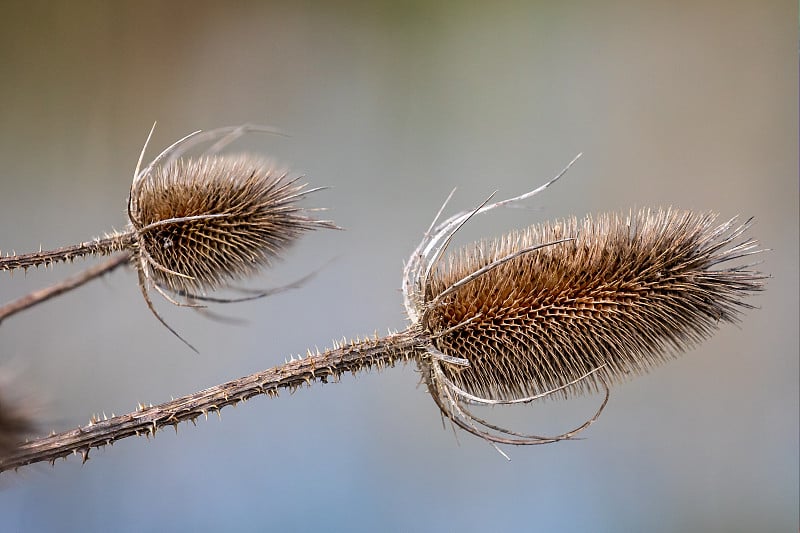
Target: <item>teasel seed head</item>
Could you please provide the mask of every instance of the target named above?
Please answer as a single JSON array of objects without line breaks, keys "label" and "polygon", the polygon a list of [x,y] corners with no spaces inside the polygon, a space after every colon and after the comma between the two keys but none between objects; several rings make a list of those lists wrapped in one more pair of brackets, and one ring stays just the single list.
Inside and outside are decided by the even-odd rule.
[{"label": "teasel seed head", "polygon": [[[742,269],[714,269],[749,250],[753,242],[729,246],[750,224],[735,226],[735,219],[717,226],[715,215],[665,209],[643,209],[625,215],[609,214],[542,224],[461,249],[433,271],[428,283],[430,307],[425,312],[422,325],[435,336],[434,345],[441,352],[466,359],[471,365],[464,367],[443,363],[444,375],[462,389],[489,399],[523,398],[556,389],[602,366],[592,377],[559,392],[563,397],[595,388],[598,378],[614,383],[645,372],[687,350],[716,331],[721,322],[735,322],[740,309],[750,306],[741,297],[762,288],[758,274]],[[484,267],[534,245],[566,239],[570,240],[518,255],[439,299],[451,285]]]},{"label": "teasel seed head", "polygon": [[[246,125],[190,134],[167,148],[142,170],[141,163],[147,141],[137,164],[129,196],[128,213],[132,236],[133,262],[138,272],[141,291],[151,312],[171,331],[183,340],[157,313],[147,291],[153,287],[173,304],[201,307],[196,301],[207,299],[206,292],[228,287],[231,282],[248,278],[273,262],[304,233],[320,228],[339,229],[332,222],[313,218],[310,214],[314,209],[300,207],[297,202],[320,188],[311,189],[264,159],[249,154],[219,155],[214,153],[236,138],[251,131],[276,133],[268,128]],[[190,148],[209,141],[217,141],[204,155],[194,158],[181,158]]]},{"label": "teasel seed head", "polygon": [[[430,392],[445,415],[466,430],[497,443],[536,444],[569,438],[593,422],[608,400],[608,386],[643,373],[684,352],[714,333],[722,322],[736,322],[741,310],[752,306],[742,299],[763,287],[764,274],[729,262],[760,252],[755,241],[744,236],[751,220],[739,225],[735,219],[719,224],[715,214],[665,209],[643,209],[624,214],[606,214],[543,224],[464,247],[446,258],[441,257],[452,235],[474,214],[529,197],[548,186],[555,179],[532,193],[456,215],[428,232],[406,267],[405,295],[410,318],[430,340],[428,357],[421,358],[420,367]],[[546,396],[572,397],[603,388],[607,397],[597,414],[577,429],[555,437],[524,435],[480,419],[468,410],[468,406],[525,403]]]},{"label": "teasel seed head", "polygon": [[333,227],[330,222],[313,219],[296,203],[305,196],[314,191],[276,168],[270,162],[251,155],[242,154],[225,156],[206,156],[195,159],[179,159],[167,167],[156,168],[148,179],[140,181],[131,192],[131,222],[137,235],[137,246],[153,282],[174,293],[211,291],[224,287],[231,281],[249,277],[270,264],[304,233],[316,229]]}]

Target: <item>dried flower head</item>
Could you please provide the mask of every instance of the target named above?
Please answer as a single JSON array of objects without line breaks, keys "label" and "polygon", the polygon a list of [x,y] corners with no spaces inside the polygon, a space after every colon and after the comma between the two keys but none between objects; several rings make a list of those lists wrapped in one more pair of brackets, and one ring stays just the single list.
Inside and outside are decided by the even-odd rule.
[{"label": "dried flower head", "polygon": [[321,227],[330,227],[329,223],[310,218],[295,202],[312,191],[275,168],[269,161],[244,154],[230,156],[206,156],[196,159],[179,159],[169,166],[154,169],[150,177],[137,182],[131,193],[131,219],[143,263],[154,283],[176,293],[214,290],[224,286],[230,281],[249,277],[268,265],[303,233]]},{"label": "dried flower head", "polygon": [[721,264],[759,252],[756,241],[742,237],[751,221],[737,226],[735,219],[718,225],[715,214],[700,214],[670,209],[640,210],[623,215],[609,214],[542,224],[495,239],[472,244],[442,260],[442,255],[454,233],[474,214],[529,197],[548,186],[551,182],[531,193],[454,216],[428,232],[406,267],[405,295],[408,313],[415,325],[431,338],[428,355],[419,362],[430,392],[446,416],[465,429],[497,443],[534,444],[567,438],[589,425],[596,416],[575,430],[552,438],[520,434],[480,419],[466,408],[471,404],[488,405],[522,403],[553,394],[569,397],[605,388],[607,398],[609,385],[645,372],[709,337],[722,322],[735,322],[740,309],[750,307],[741,298],[762,288],[763,275],[748,269],[750,265],[719,268]]},{"label": "dried flower head", "polygon": [[[157,313],[148,295],[148,287],[152,286],[175,305],[197,306],[193,302],[204,297],[206,292],[226,286],[232,281],[249,277],[274,260],[303,233],[317,228],[337,228],[332,222],[313,219],[296,202],[317,189],[310,189],[267,161],[251,155],[207,155],[193,159],[179,159],[188,149],[202,142],[222,138],[210,151],[215,151],[246,131],[265,131],[259,127],[244,126],[194,133],[171,145],[140,172],[143,149],[135,172],[128,203],[128,213],[133,235],[134,263],[138,271],[141,291],[151,311],[170,331],[178,335]],[[186,303],[177,302],[172,296],[186,297]]]},{"label": "dried flower head", "polygon": [[[279,257],[285,249],[306,232],[322,228],[337,228],[331,221],[313,219],[309,214],[313,209],[302,208],[296,203],[317,189],[310,189],[264,159],[246,154],[220,156],[217,152],[237,138],[249,132],[280,133],[261,126],[245,125],[191,133],[168,147],[142,169],[142,160],[153,131],[148,135],[134,173],[127,208],[129,223],[127,231],[109,235],[104,238],[49,251],[0,257],[0,270],[22,269],[64,261],[87,255],[103,255],[123,251],[130,254],[138,275],[140,289],[151,312],[171,331],[181,338],[157,313],[149,296],[149,289],[154,288],[175,305],[198,307],[197,300],[228,302],[265,296],[277,291],[264,291],[236,300],[207,297],[205,292],[227,287],[230,283],[253,275]],[[209,142],[216,142],[199,157],[182,158],[190,149]]]}]

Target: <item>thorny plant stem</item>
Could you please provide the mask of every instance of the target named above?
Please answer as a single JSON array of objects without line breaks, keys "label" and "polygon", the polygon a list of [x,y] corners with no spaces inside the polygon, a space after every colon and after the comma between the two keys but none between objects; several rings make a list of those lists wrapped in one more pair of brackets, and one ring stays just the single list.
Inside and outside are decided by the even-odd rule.
[{"label": "thorny plant stem", "polygon": [[92,255],[107,255],[127,248],[135,241],[135,232],[127,232],[93,240],[74,245],[59,248],[52,250],[35,252],[24,254],[4,256],[0,257],[0,270],[12,271],[19,269],[27,270],[29,268],[63,262],[71,261],[76,258]]},{"label": "thorny plant stem", "polygon": [[155,406],[141,406],[134,412],[104,420],[93,419],[88,425],[72,430],[44,437],[22,444],[9,456],[0,458],[0,472],[43,461],[54,463],[57,459],[73,454],[82,456],[84,462],[88,460],[90,450],[108,445],[130,436],[153,435],[160,429],[187,421],[194,421],[199,417],[259,395],[277,396],[281,389],[293,390],[316,381],[326,382],[330,379],[336,381],[346,372],[354,373],[375,367],[379,369],[420,357],[425,353],[424,345],[431,341],[419,330],[410,329],[379,338],[375,337],[342,344],[324,352],[293,360],[282,365],[219,385]]},{"label": "thorny plant stem", "polygon": [[0,307],[0,324],[6,318],[45,301],[76,288],[129,262],[132,254],[125,252],[114,256],[99,264],[89,268],[75,275],[44,289],[37,290],[1,306]]}]

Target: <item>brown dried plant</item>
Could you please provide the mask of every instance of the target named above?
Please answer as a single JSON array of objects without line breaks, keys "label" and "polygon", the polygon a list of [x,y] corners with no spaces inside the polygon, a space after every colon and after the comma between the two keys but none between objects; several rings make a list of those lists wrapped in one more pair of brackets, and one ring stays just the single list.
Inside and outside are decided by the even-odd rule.
[{"label": "brown dried plant", "polygon": [[[49,265],[88,255],[113,255],[109,259],[55,285],[29,294],[0,307],[0,320],[83,284],[124,264],[132,264],[137,272],[140,289],[148,307],[160,322],[190,347],[195,349],[172,329],[157,312],[149,295],[152,287],[173,304],[198,308],[203,300],[226,302],[235,300],[207,297],[206,292],[227,287],[233,281],[250,277],[279,257],[285,249],[305,232],[321,228],[336,228],[331,222],[310,218],[308,209],[298,207],[297,202],[314,191],[264,159],[249,154],[217,155],[218,151],[248,132],[280,133],[267,127],[246,125],[192,133],[172,144],[142,169],[142,160],[152,134],[152,128],[139,157],[127,203],[128,229],[89,242],[30,254],[0,256],[0,270],[11,271]],[[6,400],[0,404],[0,452],[8,452],[11,444],[33,430],[33,422]],[[193,158],[182,157],[190,148],[216,141],[203,155]],[[282,289],[257,291],[239,300],[263,297]]]},{"label": "brown dried plant", "polygon": [[[611,385],[645,372],[687,350],[716,331],[721,323],[737,321],[741,310],[751,307],[743,298],[763,288],[764,275],[734,261],[763,251],[745,234],[751,221],[716,223],[717,216],[669,209],[648,209],[542,224],[495,239],[482,241],[445,257],[452,236],[474,215],[518,203],[546,189],[569,168],[535,191],[500,202],[488,203],[438,222],[444,206],[407,262],[403,277],[404,303],[411,323],[404,331],[383,337],[338,343],[333,349],[292,360],[285,364],[156,406],[141,406],[133,413],[101,420],[93,417],[88,426],[25,443],[14,453],[0,460],[0,471],[78,453],[86,461],[90,450],[132,435],[149,435],[166,426],[173,426],[261,394],[273,395],[343,375],[411,360],[417,362],[427,389],[444,416],[457,426],[488,441],[504,455],[497,444],[541,444],[570,439],[593,423],[607,404]],[[571,397],[600,390],[606,395],[595,414],[573,430],[554,436],[529,435],[497,425],[474,414],[472,407],[528,403],[543,397]]]},{"label": "brown dried plant", "polygon": [[[137,272],[140,289],[149,309],[164,326],[183,340],[158,314],[149,295],[152,287],[171,303],[182,306],[201,307],[196,301],[207,299],[206,292],[226,287],[233,281],[250,277],[279,257],[286,248],[305,232],[322,228],[337,228],[332,222],[309,217],[310,210],[296,205],[299,200],[318,189],[311,189],[264,159],[248,154],[216,155],[219,150],[243,134],[250,132],[276,132],[266,127],[245,125],[189,134],[162,151],[152,162],[142,169],[142,160],[153,130],[149,134],[141,153],[134,174],[127,205],[128,229],[95,240],[54,250],[0,257],[0,270],[13,270],[50,265],[88,255],[126,254],[110,260],[65,283],[10,304],[0,311],[0,319],[49,297],[79,285],[124,263],[128,257]],[[185,159],[181,157],[191,148],[211,141],[218,141],[203,156]]]}]

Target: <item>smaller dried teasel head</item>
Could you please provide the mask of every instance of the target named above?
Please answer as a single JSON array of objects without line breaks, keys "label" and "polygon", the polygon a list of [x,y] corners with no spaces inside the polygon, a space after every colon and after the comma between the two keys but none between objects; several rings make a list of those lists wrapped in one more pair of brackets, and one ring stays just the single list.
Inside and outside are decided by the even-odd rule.
[{"label": "smaller dried teasel head", "polygon": [[[459,214],[430,229],[406,266],[404,289],[407,311],[415,327],[429,340],[427,356],[419,360],[425,382],[443,413],[461,428],[495,443],[538,444],[569,438],[592,423],[606,404],[609,385],[642,373],[674,357],[711,335],[722,322],[735,322],[741,309],[751,307],[742,298],[762,288],[763,275],[744,266],[719,266],[759,252],[756,242],[743,236],[750,223],[716,222],[716,215],[666,209],[644,209],[624,214],[608,214],[543,224],[467,246],[446,258],[442,256],[451,237],[472,215],[530,197],[554,181],[526,195]],[[526,435],[495,425],[474,415],[467,406],[525,403],[552,394],[568,397],[604,388],[607,396],[595,416],[574,430],[554,437]]]},{"label": "smaller dried teasel head", "polygon": [[[232,282],[250,277],[269,265],[303,234],[314,229],[337,227],[331,222],[312,218],[309,209],[299,206],[297,202],[314,191],[267,160],[248,154],[218,155],[214,152],[237,137],[250,131],[273,131],[263,127],[241,126],[191,134],[166,149],[141,171],[141,157],[134,176],[128,203],[128,213],[133,237],[134,261],[139,274],[141,288],[150,309],[163,322],[152,306],[146,290],[152,286],[174,304],[191,306],[197,299],[204,299],[206,292],[226,287]],[[219,140],[206,154],[193,158],[180,158],[187,150],[201,143]],[[187,298],[186,305],[176,301],[174,297]]]}]

